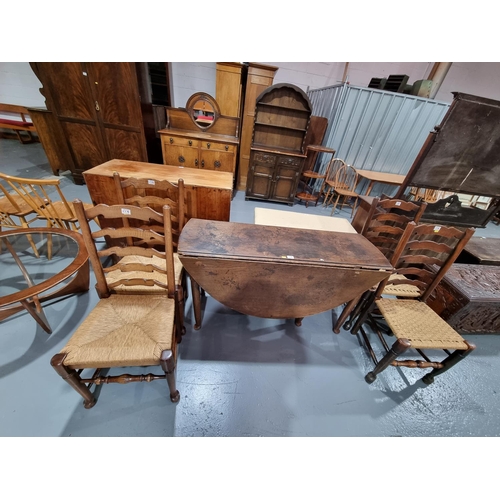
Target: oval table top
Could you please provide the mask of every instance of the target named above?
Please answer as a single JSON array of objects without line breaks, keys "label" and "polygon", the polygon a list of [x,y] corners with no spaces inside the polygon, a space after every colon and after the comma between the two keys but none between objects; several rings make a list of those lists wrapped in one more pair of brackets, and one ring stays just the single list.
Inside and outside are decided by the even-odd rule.
[{"label": "oval table top", "polygon": [[241,313],[266,318],[300,318],[326,311],[352,299],[390,275],[392,266],[379,250],[360,234],[216,221],[191,219],[184,227],[179,240],[178,255],[189,275],[212,297],[228,307]]},{"label": "oval table top", "polygon": [[82,235],[78,232],[64,229],[42,227],[44,228],[23,228],[0,232],[0,307],[18,302],[42,293],[62,282],[74,274],[88,262],[88,253]]}]

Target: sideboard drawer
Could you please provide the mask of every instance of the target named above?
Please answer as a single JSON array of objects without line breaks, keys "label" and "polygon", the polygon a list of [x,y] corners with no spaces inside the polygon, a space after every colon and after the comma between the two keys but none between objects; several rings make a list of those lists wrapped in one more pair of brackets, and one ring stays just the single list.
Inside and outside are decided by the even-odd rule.
[{"label": "sideboard drawer", "polygon": [[199,144],[199,140],[188,138],[176,136],[167,135],[163,135],[162,140],[165,145],[184,146],[198,148]]}]

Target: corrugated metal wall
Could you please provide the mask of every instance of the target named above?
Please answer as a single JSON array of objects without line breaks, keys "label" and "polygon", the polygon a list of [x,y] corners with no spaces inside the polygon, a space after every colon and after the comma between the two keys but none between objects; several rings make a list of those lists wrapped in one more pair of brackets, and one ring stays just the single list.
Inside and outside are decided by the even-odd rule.
[{"label": "corrugated metal wall", "polygon": [[[323,145],[336,150],[336,156],[359,169],[396,173],[405,175],[408,171],[430,132],[441,122],[449,107],[448,103],[415,96],[342,84],[320,89],[309,90],[308,95],[312,105],[313,115],[328,117],[329,123]],[[391,196],[398,188],[385,185],[375,184],[372,191],[373,196],[385,193]],[[324,171],[327,163],[320,158],[319,171]],[[365,185],[359,183],[359,192],[363,192]]]}]

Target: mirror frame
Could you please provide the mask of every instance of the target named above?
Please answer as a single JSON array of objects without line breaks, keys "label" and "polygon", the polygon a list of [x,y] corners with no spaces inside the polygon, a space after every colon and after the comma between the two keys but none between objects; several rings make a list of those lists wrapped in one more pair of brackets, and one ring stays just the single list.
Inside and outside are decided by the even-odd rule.
[{"label": "mirror frame", "polygon": [[[215,123],[221,115],[219,106],[215,99],[210,95],[203,92],[199,92],[192,95],[188,100],[186,104],[186,109],[190,117],[193,122],[199,129],[203,130],[207,130],[211,128]],[[213,122],[204,126],[197,122],[194,115],[195,110],[195,106],[200,100],[207,103],[213,108],[214,112],[214,117]]]}]

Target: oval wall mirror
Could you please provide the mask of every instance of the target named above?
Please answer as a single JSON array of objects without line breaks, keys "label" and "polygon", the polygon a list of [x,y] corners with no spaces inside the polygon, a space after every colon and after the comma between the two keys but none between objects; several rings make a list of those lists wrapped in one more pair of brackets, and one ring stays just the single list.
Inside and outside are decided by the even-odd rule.
[{"label": "oval wall mirror", "polygon": [[186,107],[188,113],[195,125],[202,129],[208,129],[214,124],[220,115],[220,110],[218,105],[214,98],[208,94],[200,92],[192,95],[188,100]]}]

